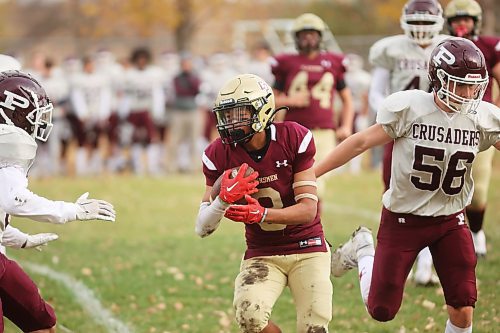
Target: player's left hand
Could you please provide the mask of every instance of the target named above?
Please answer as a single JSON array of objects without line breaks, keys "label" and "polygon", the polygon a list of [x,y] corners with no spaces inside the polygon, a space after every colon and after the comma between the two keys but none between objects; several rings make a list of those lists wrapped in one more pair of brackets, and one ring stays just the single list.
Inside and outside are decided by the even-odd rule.
[{"label": "player's left hand", "polygon": [[77,220],[101,220],[114,222],[116,215],[113,205],[108,202],[103,200],[93,199],[88,198],[89,193],[87,191],[77,199],[76,203],[78,209],[76,215]]},{"label": "player's left hand", "polygon": [[42,246],[46,246],[49,242],[57,240],[59,236],[57,234],[53,233],[39,233],[41,234],[28,235],[26,240],[25,243],[20,247],[23,248],[34,248],[39,251],[42,251]]},{"label": "player's left hand", "polygon": [[255,199],[248,195],[245,195],[245,200],[247,201],[248,205],[231,205],[226,211],[224,216],[236,222],[242,222],[246,224],[262,223],[265,219],[267,215],[267,208],[262,207],[259,202]]}]

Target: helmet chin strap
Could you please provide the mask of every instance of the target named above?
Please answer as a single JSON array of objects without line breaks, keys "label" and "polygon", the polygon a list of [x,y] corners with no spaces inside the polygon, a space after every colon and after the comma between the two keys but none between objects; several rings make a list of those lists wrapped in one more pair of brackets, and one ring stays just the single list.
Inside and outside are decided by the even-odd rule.
[{"label": "helmet chin strap", "polygon": [[[287,106],[282,106],[278,108],[277,108],[269,115],[269,119],[271,119],[272,120],[277,113],[282,110],[288,111],[289,109],[289,107]],[[266,127],[270,126],[272,122],[273,121],[269,121]]]}]

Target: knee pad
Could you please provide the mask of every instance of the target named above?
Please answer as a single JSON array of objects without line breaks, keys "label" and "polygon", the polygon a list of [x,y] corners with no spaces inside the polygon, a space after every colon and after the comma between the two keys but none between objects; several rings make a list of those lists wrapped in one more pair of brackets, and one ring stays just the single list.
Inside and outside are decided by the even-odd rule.
[{"label": "knee pad", "polygon": [[372,318],[380,322],[386,322],[391,320],[395,318],[396,312],[388,307],[384,306],[376,306],[368,310]]},{"label": "knee pad", "polygon": [[271,313],[270,309],[265,309],[262,304],[253,303],[248,300],[244,300],[235,304],[235,308],[236,320],[242,332],[249,333],[259,333],[267,326]]}]

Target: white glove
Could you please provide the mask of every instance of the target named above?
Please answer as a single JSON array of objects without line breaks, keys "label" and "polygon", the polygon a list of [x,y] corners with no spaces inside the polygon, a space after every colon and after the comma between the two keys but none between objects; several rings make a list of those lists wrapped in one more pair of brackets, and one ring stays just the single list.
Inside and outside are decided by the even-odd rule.
[{"label": "white glove", "polygon": [[42,251],[42,246],[45,246],[50,242],[58,239],[60,237],[56,234],[52,233],[39,233],[41,234],[28,235],[28,237],[26,241],[21,247],[22,248],[34,248],[39,251]]},{"label": "white glove", "polygon": [[116,214],[113,205],[103,200],[92,199],[88,199],[89,192],[86,192],[78,198],[76,202],[78,209],[76,216],[78,220],[101,220],[110,221],[114,222]]},{"label": "white glove", "polygon": [[35,248],[41,252],[41,246],[47,245],[47,243],[58,239],[58,235],[53,233],[44,233],[32,235],[23,232],[9,224],[4,231],[1,243],[4,246],[14,248]]}]

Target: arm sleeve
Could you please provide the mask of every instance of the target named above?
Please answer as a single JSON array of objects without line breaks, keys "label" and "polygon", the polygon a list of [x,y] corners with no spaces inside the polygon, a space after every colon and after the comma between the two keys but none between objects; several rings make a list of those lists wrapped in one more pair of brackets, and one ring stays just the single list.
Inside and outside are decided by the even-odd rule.
[{"label": "arm sleeve", "polygon": [[369,102],[370,106],[374,112],[378,112],[383,101],[388,94],[389,88],[390,73],[387,69],[380,67],[376,67],[372,72],[372,76],[369,91]]},{"label": "arm sleeve", "polygon": [[205,202],[201,202],[199,211],[196,222],[195,231],[197,235],[203,238],[211,234],[219,227],[220,221],[229,205],[230,204],[225,203],[218,197],[211,203]]},{"label": "arm sleeve", "polygon": [[22,248],[25,243],[27,242],[28,238],[29,235],[12,226],[9,224],[6,228],[2,236],[1,244],[6,247],[17,248]]},{"label": "arm sleeve", "polygon": [[60,201],[53,201],[37,195],[33,193],[27,188],[28,182],[22,171],[14,167],[0,168],[0,184],[2,184],[3,191],[0,192],[0,206],[9,215],[29,218],[36,221],[60,224],[75,220],[78,208],[77,204]]}]

